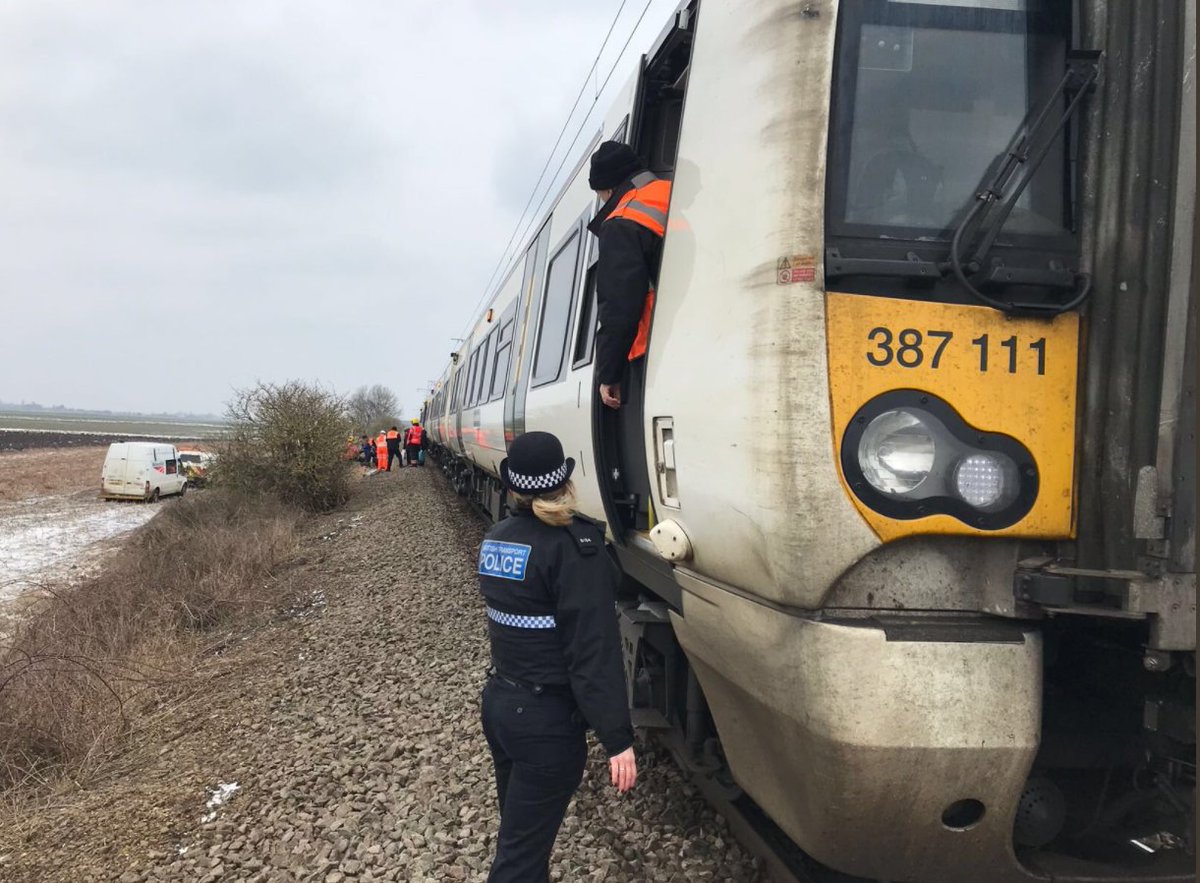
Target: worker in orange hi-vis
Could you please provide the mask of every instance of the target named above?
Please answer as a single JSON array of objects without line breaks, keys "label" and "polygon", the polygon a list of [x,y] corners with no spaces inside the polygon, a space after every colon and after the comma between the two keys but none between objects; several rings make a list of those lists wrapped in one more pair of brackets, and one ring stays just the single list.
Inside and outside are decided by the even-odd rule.
[{"label": "worker in orange hi-vis", "polygon": [[377,469],[380,473],[386,471],[388,459],[387,438],[385,432],[381,429],[375,440]]}]

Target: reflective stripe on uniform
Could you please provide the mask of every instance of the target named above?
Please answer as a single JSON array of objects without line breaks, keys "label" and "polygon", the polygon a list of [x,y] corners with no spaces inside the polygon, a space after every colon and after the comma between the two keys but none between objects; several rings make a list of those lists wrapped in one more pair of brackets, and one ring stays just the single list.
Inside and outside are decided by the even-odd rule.
[{"label": "reflective stripe on uniform", "polygon": [[620,217],[627,217],[629,212],[635,211],[640,213],[657,223],[658,227],[665,227],[667,217],[666,212],[655,207],[638,200],[634,199],[625,204],[620,210]]},{"label": "reflective stripe on uniform", "polygon": [[517,628],[530,629],[548,629],[556,627],[556,621],[554,616],[547,615],[543,616],[535,616],[512,614],[496,610],[487,605],[486,610],[488,618],[501,625]]},{"label": "reflective stripe on uniform", "polygon": [[650,176],[648,181],[641,174],[633,179],[635,186],[624,195],[616,207],[605,220],[621,218],[632,221],[649,229],[659,236],[664,236],[671,185],[669,181]]}]

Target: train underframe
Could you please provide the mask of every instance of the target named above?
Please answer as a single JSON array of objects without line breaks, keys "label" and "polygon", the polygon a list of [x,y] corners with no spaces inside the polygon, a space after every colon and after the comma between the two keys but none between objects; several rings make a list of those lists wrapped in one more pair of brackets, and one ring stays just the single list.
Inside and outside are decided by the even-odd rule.
[{"label": "train underframe", "polygon": [[[866,879],[953,881],[1078,880],[1194,881],[1195,652],[1146,653],[1148,623],[1144,620],[1071,616],[1017,620],[961,612],[805,611],[784,608],[676,567],[673,591],[660,593],[627,575],[618,603],[633,723],[660,736],[681,765],[733,799],[744,792],[809,855],[831,868]],[[491,522],[503,517],[504,495],[497,479],[436,444],[430,452],[454,488]]]}]

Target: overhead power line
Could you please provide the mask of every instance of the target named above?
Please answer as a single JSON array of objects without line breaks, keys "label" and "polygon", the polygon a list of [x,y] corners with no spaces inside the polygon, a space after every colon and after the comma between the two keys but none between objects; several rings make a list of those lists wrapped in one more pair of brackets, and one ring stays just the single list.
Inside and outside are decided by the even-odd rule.
[{"label": "overhead power line", "polygon": [[[468,317],[464,333],[468,333],[478,311],[493,293],[493,287],[497,282],[497,274],[513,256],[510,252],[514,245],[522,242],[549,195],[552,188],[547,187],[528,221],[526,217],[566,132],[587,88],[598,68],[598,64],[628,0],[622,0],[614,16],[602,43],[593,60],[583,80],[580,89],[515,225],[513,231],[478,300],[473,307]],[[654,0],[647,0],[618,54],[609,69],[602,84],[594,91],[592,101],[578,126],[572,139],[551,178],[551,183],[556,180],[577,142],[600,96],[609,82]]]},{"label": "overhead power line", "polygon": [[588,83],[596,69],[600,58],[606,47],[627,0],[622,0],[607,31],[603,41],[584,78],[579,91],[571,108],[545,162],[517,221],[512,234],[502,253],[501,257],[488,280],[485,291],[489,290],[495,281],[496,274],[504,263],[504,259],[511,247],[541,184],[574,114],[587,88]]},{"label": "overhead power line", "polygon": [[[554,173],[552,180],[556,181],[567,161],[573,156],[572,152],[580,136],[583,132],[591,112],[599,98],[606,88],[639,26],[653,1],[648,0],[630,32],[620,52],[609,69],[604,81],[595,92],[592,105],[583,121],[577,129],[571,142],[564,153]],[[517,241],[523,241],[533,224],[539,217],[540,212],[552,190],[547,188]]]}]

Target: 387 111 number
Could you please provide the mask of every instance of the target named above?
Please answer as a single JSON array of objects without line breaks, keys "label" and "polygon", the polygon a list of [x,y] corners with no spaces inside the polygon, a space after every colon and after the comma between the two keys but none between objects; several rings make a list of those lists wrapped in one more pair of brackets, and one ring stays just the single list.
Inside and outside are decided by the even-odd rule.
[{"label": "387 111 number", "polygon": [[[921,330],[908,328],[895,332],[888,327],[877,326],[868,333],[867,340],[874,346],[865,353],[869,365],[883,367],[894,364],[911,370],[927,363],[930,369],[937,370],[940,366],[955,333],[947,330]],[[992,367],[1007,368],[1007,373],[1018,373],[1018,356],[1020,342],[1016,334],[996,342],[998,347],[1007,352],[1007,360],[1001,353],[1000,367],[990,362],[992,341],[987,333],[971,340],[971,345],[978,350],[979,371],[986,374]],[[1046,339],[1042,337],[1028,343],[1026,348],[1035,354],[1035,364],[1027,367],[1036,367],[1037,375],[1044,375],[1046,368]]]}]

